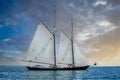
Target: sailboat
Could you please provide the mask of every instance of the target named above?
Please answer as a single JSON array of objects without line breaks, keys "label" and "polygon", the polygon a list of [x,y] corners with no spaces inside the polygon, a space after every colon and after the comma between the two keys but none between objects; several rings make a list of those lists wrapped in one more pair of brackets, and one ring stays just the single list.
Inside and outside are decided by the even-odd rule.
[{"label": "sailboat", "polygon": [[[50,31],[41,21],[37,28],[32,41],[30,46],[27,52],[27,53],[26,57],[24,61],[28,62],[28,66],[25,66],[30,70],[85,70],[90,66],[88,65],[81,65],[79,59],[75,59],[78,58],[79,58],[79,56],[74,50],[73,36],[72,34],[71,39],[62,31],[60,31],[60,42],[59,49],[58,53],[56,53],[56,49],[55,36],[54,31],[53,33],[51,32]],[[72,29],[72,33],[73,35],[73,31]]]}]

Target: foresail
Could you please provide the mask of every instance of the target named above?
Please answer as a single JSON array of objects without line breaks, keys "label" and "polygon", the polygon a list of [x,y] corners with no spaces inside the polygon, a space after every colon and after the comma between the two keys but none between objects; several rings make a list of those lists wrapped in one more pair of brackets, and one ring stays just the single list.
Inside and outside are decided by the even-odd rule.
[{"label": "foresail", "polygon": [[82,54],[77,45],[78,44],[74,44],[74,59],[76,67],[77,66],[84,65],[88,64],[86,62],[85,55]]},{"label": "foresail", "polygon": [[41,22],[38,26],[37,30],[36,31],[33,39],[30,46],[28,51],[27,54],[26,60],[33,61],[34,62],[38,62],[45,63],[54,64],[54,37],[53,36],[48,30]]},{"label": "foresail", "polygon": [[71,47],[72,44],[70,39],[62,32],[60,32],[60,43],[59,52],[57,56],[57,64],[72,64],[72,45]]}]

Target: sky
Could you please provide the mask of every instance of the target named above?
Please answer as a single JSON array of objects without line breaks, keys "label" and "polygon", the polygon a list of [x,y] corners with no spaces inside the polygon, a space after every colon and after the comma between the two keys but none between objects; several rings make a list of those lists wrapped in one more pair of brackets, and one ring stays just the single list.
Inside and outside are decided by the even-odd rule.
[{"label": "sky", "polygon": [[33,37],[38,24],[41,21],[46,25],[51,32],[53,31],[54,15],[54,7],[55,5],[56,13],[56,36],[60,37],[59,36],[58,34],[60,30],[63,30],[70,38],[71,34],[71,19],[73,19],[74,37],[74,42],[78,44],[76,45],[80,48],[81,54],[85,55],[88,63],[91,64],[89,63],[97,62],[98,66],[120,66],[120,44],[120,36],[119,38],[120,30],[120,22],[119,24],[120,18],[120,0],[0,0],[0,65],[23,65],[23,64],[20,60],[24,59],[26,53],[28,49]]}]

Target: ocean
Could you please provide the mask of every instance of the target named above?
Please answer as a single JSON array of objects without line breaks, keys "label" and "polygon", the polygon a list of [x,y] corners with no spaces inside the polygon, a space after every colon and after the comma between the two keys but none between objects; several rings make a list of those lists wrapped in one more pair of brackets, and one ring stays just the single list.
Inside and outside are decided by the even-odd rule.
[{"label": "ocean", "polygon": [[27,68],[26,67],[16,66],[0,66],[0,80],[120,80],[120,67],[91,67],[86,70],[82,71],[80,70],[64,71],[58,71],[60,70],[56,71],[33,71],[27,70]]}]

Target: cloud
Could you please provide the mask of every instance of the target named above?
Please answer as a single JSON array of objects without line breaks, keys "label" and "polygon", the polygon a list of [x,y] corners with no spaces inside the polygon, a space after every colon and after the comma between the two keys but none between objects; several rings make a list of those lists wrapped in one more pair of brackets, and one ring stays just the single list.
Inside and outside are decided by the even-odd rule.
[{"label": "cloud", "polygon": [[94,2],[93,6],[98,7],[96,6],[103,5],[107,5],[107,1],[103,0],[99,0],[95,2]]},{"label": "cloud", "polygon": [[94,24],[93,23],[91,28],[91,26],[87,26],[89,27],[83,29],[82,31],[77,33],[75,38],[81,43],[88,40],[98,38],[103,35],[109,33],[109,32],[114,30],[119,27],[116,26],[112,23],[107,20],[97,20]]},{"label": "cloud", "polygon": [[101,21],[97,22],[97,23],[99,26],[108,27],[112,24],[111,23],[105,20]]},{"label": "cloud", "polygon": [[[24,57],[23,58],[24,55],[22,51],[13,50],[15,51],[11,50],[0,50],[0,55],[1,53],[0,57],[1,55],[4,56],[0,58],[4,60],[12,59],[23,59]],[[5,58],[6,59],[4,59],[4,58]]]},{"label": "cloud", "polygon": [[69,6],[73,8],[74,7],[76,6],[71,2],[72,3],[68,3]]},{"label": "cloud", "polygon": [[112,23],[106,20],[99,20],[95,22],[95,25],[94,23],[92,28],[88,28],[90,29],[88,30],[91,34],[92,35],[96,37],[100,36],[109,32],[117,28],[117,26],[116,26]]},{"label": "cloud", "polygon": [[78,33],[77,36],[76,36],[79,41],[84,41],[89,39],[90,37],[90,33],[88,32],[80,32],[82,33]]},{"label": "cloud", "polygon": [[0,52],[1,52],[5,53],[3,52],[10,53],[23,53],[21,51],[17,51],[7,50],[0,50]]},{"label": "cloud", "polygon": [[2,25],[0,25],[0,28],[4,26]]},{"label": "cloud", "polygon": [[110,22],[106,20],[101,20],[103,21],[97,21],[96,24],[99,28],[100,29],[103,31],[99,34],[102,35],[113,30],[117,28],[117,26],[116,26]]},{"label": "cloud", "polygon": [[11,39],[9,38],[7,39],[1,40],[6,42],[10,40]]},{"label": "cloud", "polygon": [[81,48],[84,52],[86,54],[93,52],[98,52],[96,53],[100,52],[100,49],[98,48],[93,48],[93,47],[89,45],[86,47],[81,47]]},{"label": "cloud", "polygon": [[108,6],[106,6],[106,11],[112,11],[119,10],[120,9],[120,5],[116,5],[108,4]]}]

